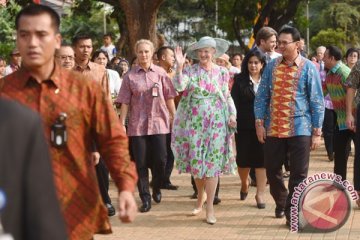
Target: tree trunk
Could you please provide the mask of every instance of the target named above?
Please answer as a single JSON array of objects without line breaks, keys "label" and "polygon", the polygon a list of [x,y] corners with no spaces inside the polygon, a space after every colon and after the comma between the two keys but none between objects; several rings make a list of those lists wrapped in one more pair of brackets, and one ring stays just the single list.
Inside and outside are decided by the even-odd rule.
[{"label": "tree trunk", "polygon": [[281,28],[283,25],[287,24],[291,20],[292,20],[296,12],[297,8],[299,4],[302,0],[288,0],[287,6],[286,4],[284,8],[275,8],[275,4],[279,1],[277,0],[268,0],[267,4],[266,4],[262,10],[259,18],[254,27],[254,35],[257,35],[256,34],[260,28],[264,26],[267,19],[269,20],[267,26],[271,27],[278,32]]},{"label": "tree trunk", "polygon": [[115,17],[118,24],[119,29],[120,33],[120,37],[116,43],[116,47],[118,51],[118,55],[123,56],[121,57],[128,56],[131,51],[127,46],[128,46],[128,34],[129,34],[126,22],[126,20],[124,12],[120,8],[116,7],[114,10],[113,14]]},{"label": "tree trunk", "polygon": [[148,39],[154,43],[156,49],[158,45],[158,39],[156,27],[157,14],[160,6],[165,0],[118,0],[121,7],[125,14],[128,32],[129,41],[128,41],[131,52],[127,57],[134,56],[134,46],[136,42],[141,39]]},{"label": "tree trunk", "polygon": [[288,0],[288,4],[282,9],[277,9],[277,11],[271,11],[270,17],[268,25],[278,31],[280,30],[283,25],[290,23],[288,22],[292,20],[296,13],[298,6],[302,0]]},{"label": "tree trunk", "polygon": [[[268,0],[267,4],[266,4],[262,10],[258,19],[253,29],[254,36],[256,36],[257,32],[263,27],[266,20],[270,15],[270,14],[274,7],[277,0]],[[290,1],[292,0],[288,0]]]},{"label": "tree trunk", "polygon": [[242,39],[241,33],[241,29],[245,29],[245,26],[241,26],[243,25],[241,24],[238,16],[236,11],[238,3],[239,4],[241,4],[240,1],[236,0],[238,1],[234,1],[233,8],[233,12],[232,25],[235,36],[242,50],[242,52],[247,53],[249,50],[248,46],[246,46],[246,45]]},{"label": "tree trunk", "polygon": [[237,16],[234,16],[233,19],[233,29],[237,40],[240,46],[244,53],[247,53],[249,50],[248,46],[246,46],[242,39],[241,33],[240,30],[242,29]]}]

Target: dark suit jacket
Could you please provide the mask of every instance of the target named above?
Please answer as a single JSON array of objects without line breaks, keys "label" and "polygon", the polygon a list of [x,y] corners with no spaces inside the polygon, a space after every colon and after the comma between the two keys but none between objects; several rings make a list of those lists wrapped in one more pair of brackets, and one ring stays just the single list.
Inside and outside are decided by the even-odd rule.
[{"label": "dark suit jacket", "polygon": [[67,239],[64,221],[61,215],[58,201],[56,196],[50,159],[47,143],[45,141],[40,118],[36,113],[14,102],[0,99],[0,187],[5,193],[7,201],[5,207],[1,212],[1,220],[6,233],[11,233],[16,240],[62,240]]},{"label": "dark suit jacket", "polygon": [[255,124],[254,105],[255,93],[253,89],[253,84],[248,76],[242,73],[235,76],[235,81],[231,93],[235,106],[237,110],[237,131],[246,130],[255,130]]}]

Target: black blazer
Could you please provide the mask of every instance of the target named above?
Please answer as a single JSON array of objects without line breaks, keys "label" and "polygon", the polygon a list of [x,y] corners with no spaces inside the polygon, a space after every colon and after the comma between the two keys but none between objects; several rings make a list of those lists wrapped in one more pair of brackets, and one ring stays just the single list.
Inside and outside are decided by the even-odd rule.
[{"label": "black blazer", "polygon": [[233,99],[237,110],[237,131],[248,130],[255,130],[254,102],[255,97],[255,93],[253,89],[253,84],[248,75],[243,74],[245,73],[241,73],[237,75],[236,74],[235,78],[231,93]]},{"label": "black blazer", "polygon": [[60,211],[59,204],[56,195],[48,147],[45,141],[40,118],[36,113],[22,106],[18,103],[0,99],[0,187],[5,193],[7,201],[5,207],[1,212],[1,219],[5,232],[12,234],[15,240],[62,240],[67,239],[64,221]]}]

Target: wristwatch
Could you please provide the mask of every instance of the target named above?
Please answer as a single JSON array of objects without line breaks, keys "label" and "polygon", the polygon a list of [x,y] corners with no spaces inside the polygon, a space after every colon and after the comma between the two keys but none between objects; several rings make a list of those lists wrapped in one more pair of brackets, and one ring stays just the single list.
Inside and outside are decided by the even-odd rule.
[{"label": "wristwatch", "polygon": [[258,127],[263,127],[263,123],[264,123],[263,119],[256,119],[255,122],[255,126]]}]

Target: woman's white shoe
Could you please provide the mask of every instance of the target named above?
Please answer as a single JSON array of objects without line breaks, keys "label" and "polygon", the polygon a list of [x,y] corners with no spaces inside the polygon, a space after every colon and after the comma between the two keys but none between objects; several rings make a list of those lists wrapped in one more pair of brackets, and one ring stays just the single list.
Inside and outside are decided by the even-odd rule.
[{"label": "woman's white shoe", "polygon": [[208,224],[212,224],[211,225],[215,224],[217,220],[216,220],[215,216],[208,216],[206,220]]},{"label": "woman's white shoe", "polygon": [[194,208],[191,213],[191,215],[193,215],[194,216],[199,214],[202,210],[202,208]]},{"label": "woman's white shoe", "polygon": [[203,193],[202,203],[200,208],[194,208],[191,213],[192,216],[193,214],[193,216],[197,215],[201,212],[204,205],[206,201],[207,197],[206,193]]}]

